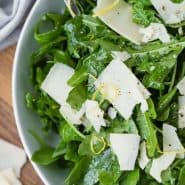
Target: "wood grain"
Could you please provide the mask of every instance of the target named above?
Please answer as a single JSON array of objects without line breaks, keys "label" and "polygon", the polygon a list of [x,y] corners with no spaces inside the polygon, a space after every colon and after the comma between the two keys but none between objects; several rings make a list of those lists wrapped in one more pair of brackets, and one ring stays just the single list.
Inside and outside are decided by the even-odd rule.
[{"label": "wood grain", "polygon": [[[11,81],[12,71],[13,59],[15,51],[15,46],[12,47],[0,52],[0,138],[2,138],[20,147],[22,147],[22,145],[18,135],[17,131],[13,114],[12,106],[11,91]],[[23,184],[24,185],[43,185],[42,181],[40,179],[34,170],[30,162],[26,162],[28,163],[23,167],[20,180]]]}]

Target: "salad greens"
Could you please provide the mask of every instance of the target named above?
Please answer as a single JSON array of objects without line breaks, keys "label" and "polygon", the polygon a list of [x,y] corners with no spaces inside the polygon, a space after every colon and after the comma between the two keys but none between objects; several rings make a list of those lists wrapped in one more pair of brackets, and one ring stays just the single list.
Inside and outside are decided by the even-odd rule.
[{"label": "salad greens", "polygon": [[[95,16],[94,10],[99,2],[112,2],[109,0],[65,0],[66,8],[64,12],[60,14],[52,13],[47,13],[41,17],[36,26],[34,32],[35,41],[40,45],[39,49],[32,54],[30,65],[30,79],[34,88],[34,92],[28,92],[25,96],[27,107],[39,115],[42,125],[43,130],[46,134],[53,130],[60,138],[56,146],[50,146],[32,131],[31,133],[40,145],[40,149],[33,154],[32,160],[38,164],[43,165],[49,165],[53,163],[62,164],[62,167],[70,168],[71,172],[66,179],[65,184],[70,185],[177,185],[184,185],[185,177],[185,162],[184,158],[174,157],[173,161],[162,172],[158,179],[150,170],[154,159],[176,152],[176,155],[185,153],[184,149],[179,150],[178,148],[170,152],[162,150],[165,146],[163,140],[163,126],[165,122],[176,129],[176,139],[184,145],[185,139],[185,127],[179,127],[179,116],[183,119],[184,115],[179,115],[180,105],[184,103],[178,101],[180,95],[182,98],[185,94],[180,94],[177,84],[182,80],[185,75],[185,34],[184,36],[185,25],[183,21],[172,25],[166,24],[163,18],[153,5],[154,0],[129,0],[125,1],[131,8],[131,17],[132,23],[143,28],[147,28],[152,23],[162,24],[170,36],[170,42],[164,43],[157,38],[149,40],[146,44],[142,42],[138,45],[132,42],[126,37],[117,33],[113,26],[108,25],[103,17],[114,9],[122,0],[115,0],[113,4],[102,9],[103,15],[99,15]],[[129,119],[124,118],[118,107],[114,106],[114,101],[110,101],[109,96],[117,97],[114,85],[104,86],[104,93],[102,93],[102,87],[97,87],[96,84],[103,72],[116,57],[118,60],[122,60],[126,66],[131,71],[144,87],[135,87],[135,91],[148,91],[150,97],[145,98],[144,92],[141,92],[142,96],[146,102],[148,107],[146,111],[141,110],[141,105],[137,102]],[[145,165],[145,169],[142,169],[138,162],[139,158],[135,161],[134,169],[126,171],[120,170],[120,156],[112,148],[112,143],[109,137],[111,133],[122,135],[127,134],[131,136],[135,135],[139,136],[140,141],[146,141],[146,154],[150,161]],[[68,111],[67,115],[61,114],[62,104],[53,97],[43,88],[42,84],[51,72],[51,69],[57,64],[63,64],[68,67],[72,74],[67,82],[69,90],[65,104],[71,108]],[[119,56],[113,56],[112,51],[119,53],[125,52],[130,55],[126,61]],[[76,117],[78,124],[73,124],[70,118],[74,115],[81,115],[81,117]],[[111,118],[109,107],[115,107],[115,118]],[[60,94],[61,97],[65,96],[66,87],[58,87],[64,89]],[[110,78],[115,76],[120,74],[110,74]],[[173,0],[176,3],[184,3],[181,1]],[[61,73],[61,81],[65,78]],[[96,130],[98,124],[101,131]],[[131,87],[133,81],[128,81]],[[124,105],[125,111],[129,105]],[[155,31],[148,35],[157,34]],[[185,103],[184,107],[181,111],[185,110]],[[174,142],[173,139],[168,142]],[[138,155],[142,153],[137,151]]]}]

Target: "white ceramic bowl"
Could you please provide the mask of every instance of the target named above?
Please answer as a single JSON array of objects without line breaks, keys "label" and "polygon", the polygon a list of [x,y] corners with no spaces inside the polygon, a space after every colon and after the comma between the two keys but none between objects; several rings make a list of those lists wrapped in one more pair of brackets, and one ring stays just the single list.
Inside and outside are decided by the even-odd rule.
[{"label": "white ceramic bowl", "polygon": [[[29,79],[29,73],[30,71],[29,66],[30,56],[38,47],[33,38],[33,29],[36,23],[43,14],[47,12],[56,12],[60,13],[64,8],[64,4],[63,0],[37,0],[28,17],[23,29],[18,43],[14,61],[12,87],[13,105],[16,122],[19,134],[25,150],[29,158],[30,158],[33,152],[39,147],[37,143],[34,139],[28,132],[29,129],[35,130],[38,134],[42,136],[41,125],[38,117],[32,112],[26,108],[25,103],[25,93],[33,90]],[[47,166],[47,167],[37,165],[33,163],[35,169],[43,181],[47,185],[64,185],[64,181],[65,177],[68,172],[68,170],[59,169],[56,165]],[[50,141],[57,142],[56,138],[50,135]]]}]

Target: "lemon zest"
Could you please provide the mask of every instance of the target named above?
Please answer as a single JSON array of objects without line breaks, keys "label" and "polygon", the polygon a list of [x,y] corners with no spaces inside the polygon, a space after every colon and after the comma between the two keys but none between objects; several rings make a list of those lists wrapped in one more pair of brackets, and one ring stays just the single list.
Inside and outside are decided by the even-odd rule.
[{"label": "lemon zest", "polygon": [[115,0],[113,3],[99,10],[93,15],[94,17],[97,16],[101,16],[106,14],[116,6],[120,1],[121,0]]},{"label": "lemon zest", "polygon": [[[97,155],[101,153],[105,148],[106,147],[106,143],[103,137],[98,137],[94,135],[94,137],[93,135],[90,143],[90,147],[92,152]],[[102,147],[98,152],[94,150],[94,145],[93,147],[94,143],[93,144],[94,140],[95,138],[96,140],[101,142],[103,145]]]}]

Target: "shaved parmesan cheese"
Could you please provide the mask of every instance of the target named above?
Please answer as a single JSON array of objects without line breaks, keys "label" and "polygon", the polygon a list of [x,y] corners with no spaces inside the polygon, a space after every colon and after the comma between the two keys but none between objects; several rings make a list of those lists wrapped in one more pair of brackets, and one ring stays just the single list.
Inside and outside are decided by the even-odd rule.
[{"label": "shaved parmesan cheese", "polygon": [[150,175],[154,178],[160,183],[162,182],[161,176],[161,172],[167,169],[172,163],[175,159],[176,157],[180,158],[184,158],[184,154],[178,154],[178,151],[184,150],[184,148],[179,139],[176,132],[176,128],[172,126],[167,124],[163,124],[163,150],[164,154],[160,156],[160,157],[153,160],[152,165],[150,171]]},{"label": "shaved parmesan cheese", "polygon": [[121,61],[125,62],[124,61],[128,60],[131,56],[128,52],[124,51],[124,52],[117,51],[113,51],[112,54],[113,58],[117,58],[118,57]]},{"label": "shaved parmesan cheese", "polygon": [[160,15],[165,22],[165,23],[170,24],[174,24],[179,23],[184,20],[185,20],[185,1],[184,1],[181,3],[174,3],[170,0],[151,0],[151,1],[153,5]]},{"label": "shaved parmesan cheese", "polygon": [[71,108],[71,107],[68,103],[64,102],[61,106],[60,108],[60,112],[62,116],[63,116],[66,121],[72,124],[78,125],[81,124],[81,120],[80,120],[84,113],[82,110],[78,111],[75,111],[77,110]]},{"label": "shaved parmesan cheese", "polygon": [[101,110],[97,101],[90,100],[86,100],[85,105],[85,113],[86,117],[93,126],[97,132],[99,132],[101,127],[102,126],[106,126],[106,125],[105,121],[103,117],[104,113],[103,110]]},{"label": "shaved parmesan cheese", "polygon": [[152,177],[160,183],[162,182],[161,175],[162,171],[166,170],[173,162],[175,160],[176,154],[172,153],[168,153],[170,154],[164,154],[160,156],[160,157],[153,160],[152,165],[150,169],[150,172],[149,172]]},{"label": "shaved parmesan cheese", "polygon": [[[21,185],[22,184],[17,178],[13,169],[9,168],[9,169],[4,170],[0,172],[0,176],[3,177],[4,181],[5,179],[7,183],[8,182],[9,185]],[[6,184],[1,184],[0,182],[1,185],[5,185]]]},{"label": "shaved parmesan cheese", "polygon": [[176,128],[172,126],[167,124],[163,124],[163,151],[166,152],[173,152],[177,153],[177,157],[180,158],[184,158],[184,154],[182,153],[183,154],[178,154],[178,152],[183,151],[184,151],[184,148],[180,141],[176,132]]},{"label": "shaved parmesan cheese", "polygon": [[144,28],[140,28],[139,32],[143,35],[142,41],[145,43],[159,39],[161,42],[166,43],[170,42],[170,37],[164,25],[159,23],[151,23],[148,27]]},{"label": "shaved parmesan cheese", "polygon": [[115,119],[117,115],[117,111],[112,107],[111,106],[108,110],[108,115],[111,119]]},{"label": "shaved parmesan cheese", "polygon": [[41,89],[44,91],[54,99],[58,104],[62,105],[65,103],[69,93],[72,89],[72,87],[67,84],[67,82],[74,73],[74,70],[70,67],[66,65],[61,63],[58,63],[54,65],[49,72],[49,73],[46,78],[43,82],[41,86]]},{"label": "shaved parmesan cheese", "polygon": [[106,67],[95,82],[95,85],[97,89],[101,92],[105,99],[109,100],[112,104],[125,119],[129,119],[136,104],[141,104],[141,108],[142,112],[144,112],[148,110],[148,105],[146,100],[150,95],[150,94],[147,90],[139,81],[129,68],[118,58],[116,58]]},{"label": "shaved parmesan cheese", "polygon": [[140,145],[140,154],[138,160],[139,165],[141,169],[144,169],[146,167],[150,160],[147,155],[146,148],[146,144],[144,140]]},{"label": "shaved parmesan cheese", "polygon": [[81,112],[77,112],[76,110],[72,109],[70,105],[66,102],[67,96],[68,98],[69,93],[72,89],[72,87],[67,84],[68,81],[74,73],[74,70],[70,67],[66,65],[61,63],[56,63],[51,69],[49,73],[44,81],[41,86],[41,89],[44,91],[56,101],[61,106],[60,108],[60,112],[66,120],[72,124],[81,124],[80,117],[81,119]]},{"label": "shaved parmesan cheese", "polygon": [[119,134],[113,133],[111,134],[110,135],[110,141],[111,147],[113,151],[116,155],[117,156],[120,167],[120,170],[127,171],[134,170],[136,158],[137,158],[139,148],[140,136],[136,134]]},{"label": "shaved parmesan cheese", "polygon": [[185,96],[185,76],[177,85],[178,91],[179,89],[180,94]]},{"label": "shaved parmesan cheese", "polygon": [[23,149],[19,148],[18,147],[7,142],[1,139],[0,140],[0,170],[3,170],[9,168],[13,168],[15,170],[17,178],[18,177],[20,176],[21,167],[22,168],[26,161],[26,155]]},{"label": "shaved parmesan cheese", "polygon": [[179,104],[178,117],[178,127],[181,128],[185,128],[185,96],[179,96],[178,100]]},{"label": "shaved parmesan cheese", "polygon": [[4,176],[0,174],[0,184],[3,185],[11,185],[8,181]]},{"label": "shaved parmesan cheese", "polygon": [[113,30],[127,39],[137,44],[140,44],[142,40],[142,37],[138,30],[139,30],[140,26],[136,24],[132,21],[132,8],[129,4],[122,0],[119,0],[119,2],[115,4],[117,5],[112,6],[112,9],[110,9],[107,11],[103,13],[105,14],[99,13],[103,10],[112,5],[113,1],[111,0],[98,0],[97,2],[97,6],[94,10],[95,15],[96,15],[108,26],[113,29]]}]

